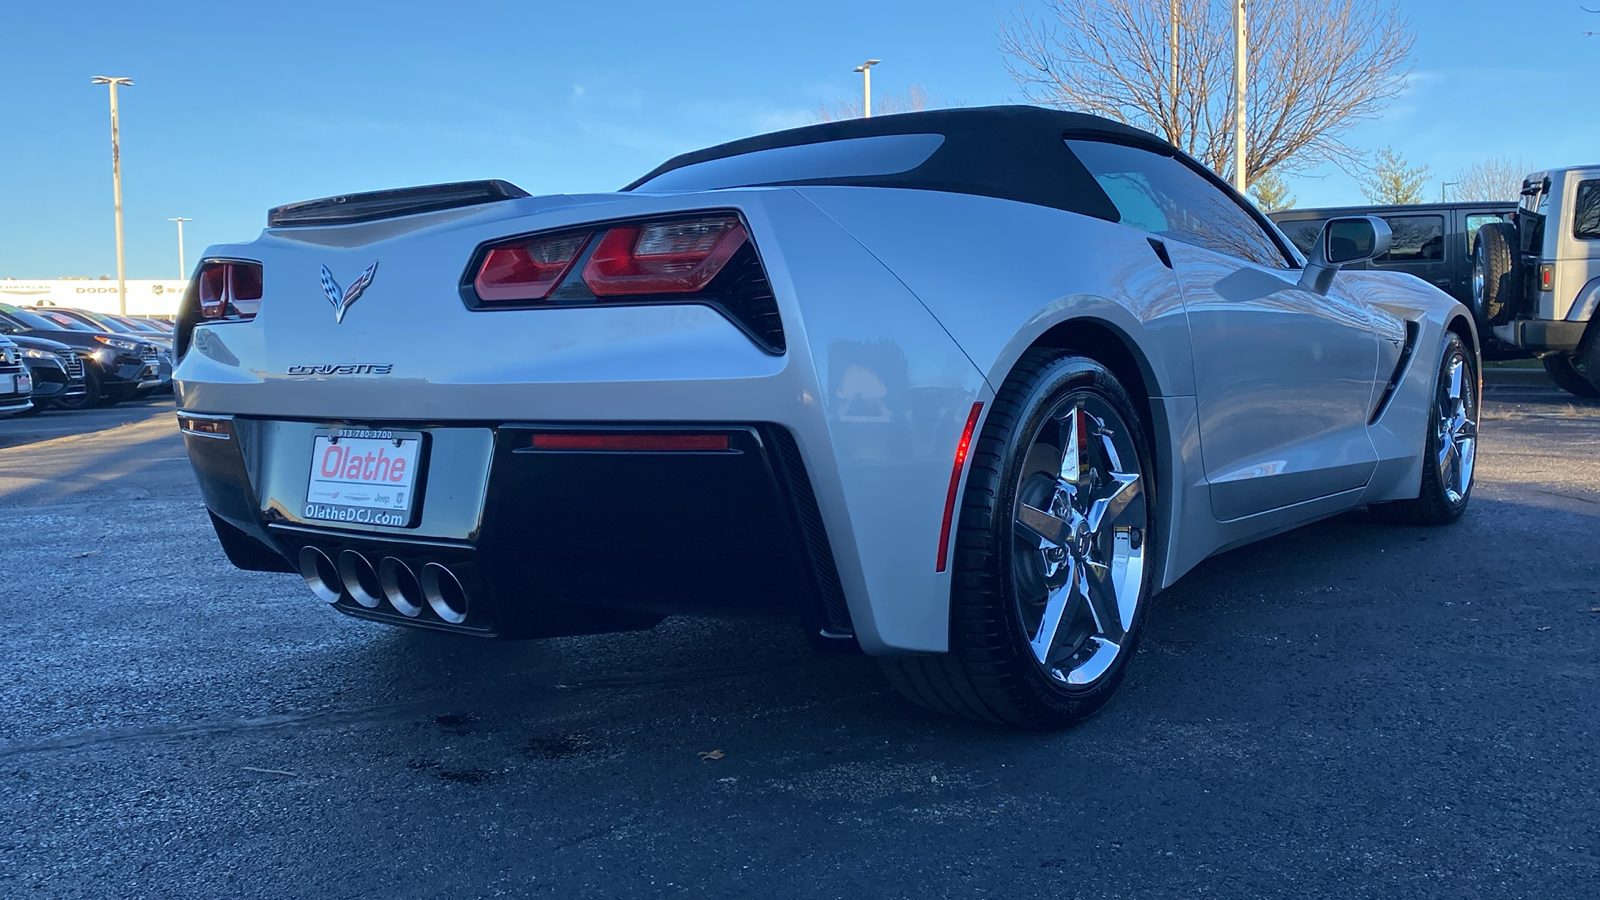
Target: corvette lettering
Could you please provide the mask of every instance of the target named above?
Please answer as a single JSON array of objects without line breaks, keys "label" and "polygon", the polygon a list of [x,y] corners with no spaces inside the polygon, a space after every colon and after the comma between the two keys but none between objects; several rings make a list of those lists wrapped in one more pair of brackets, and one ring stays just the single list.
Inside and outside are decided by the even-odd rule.
[{"label": "corvette lettering", "polygon": [[287,369],[287,375],[294,376],[365,375],[363,374],[384,375],[390,374],[393,368],[392,364],[351,364],[345,365],[291,366]]}]

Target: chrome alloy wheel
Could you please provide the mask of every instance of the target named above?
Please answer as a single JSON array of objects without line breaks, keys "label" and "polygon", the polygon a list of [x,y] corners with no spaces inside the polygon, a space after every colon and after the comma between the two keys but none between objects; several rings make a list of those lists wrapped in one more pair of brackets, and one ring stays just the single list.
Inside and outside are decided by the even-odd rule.
[{"label": "chrome alloy wheel", "polygon": [[1481,309],[1483,304],[1484,292],[1487,276],[1487,260],[1485,254],[1481,251],[1474,253],[1472,272],[1472,298],[1475,307]]},{"label": "chrome alloy wheel", "polygon": [[1027,452],[1016,492],[1012,560],[1013,590],[1023,628],[1036,662],[1057,682],[1073,688],[1092,686],[1113,667],[1132,628],[1143,588],[1148,511],[1139,457],[1129,425],[1100,395],[1077,391],[1061,400],[1041,425]]},{"label": "chrome alloy wheel", "polygon": [[1470,488],[1474,471],[1478,408],[1477,390],[1472,371],[1462,353],[1458,350],[1447,359],[1442,371],[1437,390],[1435,428],[1438,450],[1437,463],[1440,479],[1450,503],[1459,504]]}]

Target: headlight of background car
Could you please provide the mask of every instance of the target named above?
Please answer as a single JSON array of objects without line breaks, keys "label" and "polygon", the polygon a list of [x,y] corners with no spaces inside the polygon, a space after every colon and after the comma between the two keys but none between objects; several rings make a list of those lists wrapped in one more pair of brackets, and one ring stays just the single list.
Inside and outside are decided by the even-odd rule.
[{"label": "headlight of background car", "polygon": [[39,359],[56,359],[55,354],[49,351],[32,348],[25,348],[21,350],[21,355],[26,358]]},{"label": "headlight of background car", "polygon": [[113,337],[95,334],[93,338],[113,348],[126,352],[136,352],[139,348],[139,344],[136,342]]}]

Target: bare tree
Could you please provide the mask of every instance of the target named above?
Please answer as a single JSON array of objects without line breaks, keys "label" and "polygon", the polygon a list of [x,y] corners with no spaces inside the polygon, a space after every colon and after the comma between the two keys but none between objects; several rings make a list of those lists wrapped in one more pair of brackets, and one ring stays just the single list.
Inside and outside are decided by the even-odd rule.
[{"label": "bare tree", "polygon": [[[884,115],[921,111],[941,105],[930,99],[926,90],[922,85],[914,83],[909,85],[907,93],[898,95],[894,94],[878,95],[873,98],[873,115]],[[829,122],[862,117],[862,101],[858,99],[853,101],[841,100],[830,106],[822,104],[814,115],[814,122]]]},{"label": "bare tree", "polygon": [[[1020,12],[998,35],[1008,69],[1031,101],[1093,113],[1157,132],[1219,173],[1231,168],[1233,153],[1232,29],[1230,5],[1207,0],[1042,0],[1047,16],[1037,22]],[[1269,170],[1298,171],[1331,161],[1343,165],[1357,164],[1362,156],[1340,138],[1359,121],[1372,118],[1405,87],[1414,33],[1400,13],[1397,0],[1280,0],[1250,5],[1246,182]]]},{"label": "bare tree", "polygon": [[1297,199],[1291,194],[1287,185],[1276,171],[1269,171],[1260,174],[1252,184],[1249,192],[1251,197],[1262,211],[1271,212],[1291,208]]},{"label": "bare tree", "polygon": [[1414,204],[1424,202],[1424,187],[1428,180],[1428,166],[1411,167],[1402,155],[1390,146],[1377,152],[1370,166],[1365,169],[1361,176],[1361,190],[1371,203],[1386,205]]},{"label": "bare tree", "polygon": [[1514,201],[1519,200],[1523,177],[1531,170],[1523,160],[1504,157],[1491,157],[1456,173],[1454,177],[1454,194],[1456,199],[1470,201],[1499,200]]}]

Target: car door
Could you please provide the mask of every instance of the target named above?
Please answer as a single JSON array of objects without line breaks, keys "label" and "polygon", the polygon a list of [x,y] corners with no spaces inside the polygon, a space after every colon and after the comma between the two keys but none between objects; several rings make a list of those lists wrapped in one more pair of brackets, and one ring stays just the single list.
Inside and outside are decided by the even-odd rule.
[{"label": "car door", "polygon": [[1126,223],[1162,238],[1183,294],[1193,348],[1201,453],[1216,518],[1231,520],[1363,487],[1376,467],[1376,452],[1366,432],[1378,366],[1378,340],[1366,307],[1336,284],[1326,296],[1298,287],[1299,271],[1259,218],[1216,183],[1179,158],[1124,144],[1076,140],[1068,142],[1115,204]]},{"label": "car door", "polygon": [[1444,211],[1413,214],[1389,214],[1381,216],[1391,229],[1391,246],[1389,251],[1372,262],[1372,267],[1383,270],[1404,272],[1415,276],[1448,292],[1451,288],[1452,281],[1445,251],[1446,220]]}]

